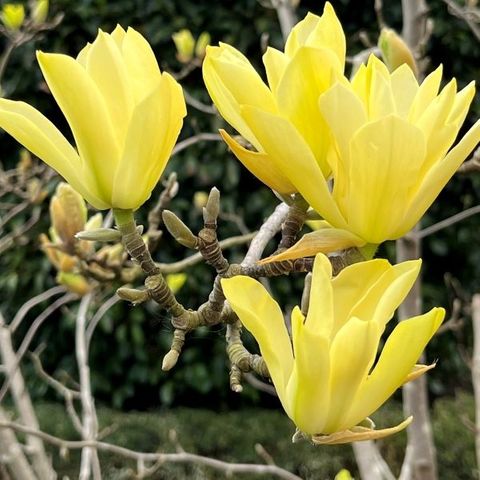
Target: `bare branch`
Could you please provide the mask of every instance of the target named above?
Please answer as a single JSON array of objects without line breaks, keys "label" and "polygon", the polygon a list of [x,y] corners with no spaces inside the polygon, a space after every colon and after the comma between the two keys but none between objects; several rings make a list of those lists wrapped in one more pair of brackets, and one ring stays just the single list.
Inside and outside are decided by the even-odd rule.
[{"label": "bare branch", "polygon": [[[179,261],[172,263],[161,263],[157,264],[161,272],[165,274],[180,272],[200,262],[203,258],[200,252]],[[218,242],[222,250],[247,243],[253,239],[254,239],[258,232],[253,232],[248,234],[231,237]]]},{"label": "bare branch", "polygon": [[468,4],[463,7],[458,4],[453,0],[442,0],[447,4],[449,12],[454,16],[463,20],[468,26],[476,38],[476,39],[480,41],[480,9],[477,8]]},{"label": "bare branch", "polygon": [[15,362],[10,371],[10,375],[5,380],[0,391],[0,402],[2,401],[9,387],[11,375],[15,372],[29,347],[36,333],[46,319],[56,310],[62,306],[79,298],[77,295],[72,293],[68,293],[58,299],[47,308],[34,320],[23,339],[21,344],[15,355]]},{"label": "bare branch", "polygon": [[89,351],[90,343],[95,329],[100,321],[107,312],[115,305],[121,300],[115,293],[113,296],[112,296],[100,306],[92,318],[89,322],[87,327],[85,337],[86,335],[86,344],[87,352]]},{"label": "bare branch", "polygon": [[62,293],[66,293],[66,288],[63,286],[55,286],[45,291],[34,297],[33,297],[23,304],[17,312],[9,326],[10,331],[13,334],[30,310],[37,305],[47,300],[53,296]]},{"label": "bare branch", "polygon": [[450,217],[418,231],[410,234],[418,239],[421,239],[426,237],[441,230],[451,226],[469,217],[480,213],[480,205],[477,205],[456,214]]},{"label": "bare branch", "polygon": [[218,112],[214,105],[210,105],[206,104],[198,100],[190,94],[184,89],[183,91],[186,103],[196,109],[204,113],[216,115],[218,114]]},{"label": "bare branch", "polygon": [[223,141],[221,135],[214,133],[200,133],[177,143],[175,147],[174,147],[172,151],[171,156],[173,156],[177,154],[183,150],[197,143],[204,141]]},{"label": "bare branch", "polygon": [[206,466],[223,472],[228,475],[247,473],[262,475],[272,475],[285,480],[302,480],[300,477],[277,466],[273,465],[264,465],[241,463],[230,463],[219,460],[185,452],[183,453],[149,453],[136,451],[123,447],[103,442],[92,440],[85,440],[75,441],[62,439],[38,430],[30,428],[15,422],[0,421],[0,428],[9,428],[13,430],[27,434],[36,436],[49,443],[63,449],[73,449],[94,448],[98,450],[113,453],[134,460],[142,460],[146,462],[154,462],[159,461],[180,464],[189,463],[193,463]]}]

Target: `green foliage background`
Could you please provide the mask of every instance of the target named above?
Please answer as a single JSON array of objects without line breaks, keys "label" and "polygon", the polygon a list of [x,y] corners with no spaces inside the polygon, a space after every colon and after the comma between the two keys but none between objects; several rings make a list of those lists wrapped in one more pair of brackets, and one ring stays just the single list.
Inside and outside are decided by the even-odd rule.
[{"label": "green foliage background", "polygon": [[[232,44],[246,54],[257,67],[261,66],[261,37],[266,34],[270,45],[282,47],[282,40],[275,11],[264,7],[256,0],[229,0],[214,2],[203,0],[119,0],[112,2],[97,0],[52,0],[52,14],[64,11],[65,17],[60,26],[36,41],[17,50],[7,70],[3,87],[7,97],[28,101],[41,110],[69,136],[68,129],[59,109],[48,93],[35,60],[35,49],[76,54],[87,41],[92,41],[99,27],[109,32],[118,23],[139,29],[152,44],[162,69],[178,72],[182,66],[177,62],[171,34],[187,27],[196,35],[208,30],[214,43],[222,41]],[[152,304],[135,308],[122,303],[112,308],[102,321],[92,341],[91,358],[94,392],[97,399],[109,406],[140,409],[171,405],[198,406],[218,408],[260,404],[267,406],[276,402],[247,387],[243,395],[231,395],[228,386],[228,368],[224,351],[224,328],[201,329],[190,335],[178,366],[170,373],[161,372],[161,360],[169,345],[171,334],[168,318]],[[167,171],[178,172],[181,189],[170,207],[196,232],[201,226],[201,215],[191,202],[195,192],[209,190],[214,184],[221,189],[223,212],[241,214],[248,229],[255,231],[277,204],[275,197],[240,165],[220,142],[198,143],[172,159]],[[478,219],[473,217],[426,239],[424,249],[425,310],[436,304],[450,308],[454,293],[443,281],[446,271],[456,278],[466,299],[480,287],[480,259]],[[42,219],[27,244],[11,250],[0,258],[0,308],[10,318],[24,301],[54,284],[54,272],[38,249],[37,236],[48,228],[48,206],[44,205]],[[433,67],[443,62],[445,78],[456,76],[461,86],[480,75],[480,46],[464,23],[451,17],[442,0],[433,0],[429,2],[435,29],[426,51]],[[455,333],[447,333],[434,340],[429,350],[429,360],[440,359],[439,365],[429,376],[433,396],[453,395],[457,388],[470,390],[469,372],[459,352],[469,351],[471,344],[470,321],[467,311],[464,329]],[[43,358],[47,371],[58,374],[64,371],[76,375],[73,349],[74,312],[65,310],[48,320],[39,333],[34,347],[43,342],[47,345]],[[480,179],[478,175],[456,176],[425,217],[426,226],[479,203]],[[350,56],[363,48],[359,39],[359,30],[367,32],[372,42],[376,42],[378,31],[371,1],[336,0],[332,2],[345,28]],[[186,306],[197,308],[207,297],[214,276],[210,268],[200,265],[187,271],[189,280],[178,296]],[[189,115],[180,138],[203,132],[215,132],[224,123],[217,117],[200,113],[189,107]],[[272,285],[278,299],[286,309],[299,302],[302,276],[272,280]],[[166,235],[156,258],[162,262],[178,260],[189,254]],[[197,69],[180,83],[189,93],[204,102],[209,101],[200,73]],[[5,166],[14,165],[18,157],[18,145],[5,134],[1,134],[1,160]],[[401,10],[399,1],[385,2],[385,18],[392,27],[401,29]],[[321,14],[323,1],[301,1],[298,12],[299,19],[309,10]],[[240,233],[237,224],[225,219],[220,224],[220,238]],[[52,394],[32,378],[34,396],[46,398]],[[467,124],[473,123],[480,113],[478,96]],[[230,261],[240,260],[244,248],[228,251]],[[381,254],[393,257],[393,244],[382,247]],[[53,193],[57,179],[48,186]],[[139,213],[145,216],[149,204]],[[248,346],[255,348],[252,341],[247,339]]]}]

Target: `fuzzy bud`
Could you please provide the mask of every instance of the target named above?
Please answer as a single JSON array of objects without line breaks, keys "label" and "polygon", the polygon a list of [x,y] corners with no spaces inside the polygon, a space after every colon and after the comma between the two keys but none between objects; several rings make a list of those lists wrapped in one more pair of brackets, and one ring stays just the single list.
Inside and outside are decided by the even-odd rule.
[{"label": "fuzzy bud", "polygon": [[185,224],[172,212],[168,210],[166,210],[162,213],[162,217],[165,225],[170,234],[174,237],[177,242],[186,247],[192,249],[196,247],[197,243],[197,238]]},{"label": "fuzzy bud", "polygon": [[391,72],[400,66],[405,63],[412,69],[413,73],[417,76],[418,72],[415,60],[411,50],[406,43],[394,30],[387,28],[383,28],[380,35],[378,43],[384,61],[388,68]]}]

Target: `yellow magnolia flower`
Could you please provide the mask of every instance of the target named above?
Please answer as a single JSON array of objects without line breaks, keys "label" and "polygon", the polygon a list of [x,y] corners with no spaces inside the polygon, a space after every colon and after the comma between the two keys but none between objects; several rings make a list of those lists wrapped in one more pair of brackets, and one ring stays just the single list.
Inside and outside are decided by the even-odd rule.
[{"label": "yellow magnolia flower", "polygon": [[[329,176],[331,168],[327,161],[327,156],[331,143],[327,127],[318,107],[318,97],[329,88],[335,80],[343,78],[345,59],[345,36],[331,4],[327,2],[322,17],[310,13],[292,29],[285,46],[285,53],[269,47],[263,57],[268,81],[268,87],[245,56],[233,47],[222,43],[217,47],[208,46],[203,66],[203,77],[210,96],[221,114],[257,151],[248,150],[222,130],[220,132],[227,144],[242,163],[267,186],[281,193],[294,193],[298,188],[276,164],[275,158],[281,150],[289,158],[292,165],[301,164],[305,148],[324,176]],[[273,135],[276,142],[270,141]]]},{"label": "yellow magnolia flower", "polygon": [[0,126],[36,155],[56,170],[90,203],[98,209],[114,208],[128,210],[136,209],[148,199],[166,165],[181,128],[186,111],[181,86],[167,73],[161,73],[151,47],[141,35],[131,28],[126,31],[118,25],[111,35],[100,31],[94,42],[86,46],[75,59],[65,55],[38,52],[37,57],[46,82],[69,123],[78,151],[74,149],[56,127],[36,109],[23,102],[0,99]]},{"label": "yellow magnolia flower", "polygon": [[[279,149],[275,160],[282,173],[289,178],[306,200],[328,223],[328,228],[310,234],[298,245],[273,259],[279,260],[335,250],[335,241],[331,242],[330,249],[322,248],[322,235],[330,228],[331,237],[336,237],[345,249],[345,239],[351,247],[377,243],[402,237],[417,223],[461,164],[480,141],[480,119],[451,150],[475,93],[474,82],[458,92],[455,78],[439,92],[443,68],[438,68],[419,85],[411,69],[405,63],[391,74],[380,60],[372,55],[367,65],[360,68],[350,83],[339,82],[319,97],[319,106],[335,141],[335,149],[328,158],[332,167],[333,191],[329,189],[316,160],[305,144],[298,152],[300,161],[294,162],[289,154]],[[274,130],[264,130],[269,143],[279,144],[282,140]],[[258,122],[265,120],[266,114],[259,114]]]},{"label": "yellow magnolia flower", "polygon": [[222,280],[222,286],[226,297],[244,325],[256,338],[281,402],[287,414],[302,432],[312,436],[316,443],[339,443],[377,438],[399,431],[409,423],[409,418],[396,427],[383,430],[374,430],[365,424],[365,418],[377,409],[404,383],[418,377],[435,365],[414,365],[424,348],[442,322],[445,312],[438,307],[425,314],[400,322],[389,336],[377,361],[377,349],[386,325],[412,286],[419,272],[421,260],[411,261],[392,266],[385,260],[379,259],[354,264],[344,269],[333,280],[330,262],[322,253],[315,260],[308,313],[306,319],[297,306],[291,314],[292,340],[288,334],[281,309],[259,282],[249,277],[239,276]]},{"label": "yellow magnolia flower", "polygon": [[0,16],[3,23],[7,28],[13,31],[18,30],[22,25],[24,21],[25,17],[25,12],[23,4],[14,4],[8,3],[3,6]]}]

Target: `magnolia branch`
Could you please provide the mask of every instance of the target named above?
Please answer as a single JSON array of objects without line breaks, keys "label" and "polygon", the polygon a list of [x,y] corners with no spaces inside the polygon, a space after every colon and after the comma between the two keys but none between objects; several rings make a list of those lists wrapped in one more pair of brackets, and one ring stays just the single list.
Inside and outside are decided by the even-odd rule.
[{"label": "magnolia branch", "polygon": [[15,422],[0,421],[0,428],[8,428],[18,432],[37,437],[52,445],[56,446],[61,449],[79,449],[90,448],[119,455],[123,457],[138,461],[151,462],[167,462],[180,464],[189,463],[194,463],[212,468],[223,472],[227,475],[242,474],[274,475],[278,478],[286,480],[302,480],[300,477],[281,468],[275,465],[265,465],[242,463],[230,463],[186,452],[176,453],[154,453],[140,452],[105,442],[93,440],[66,440],[46,433],[42,431],[30,428]]}]

